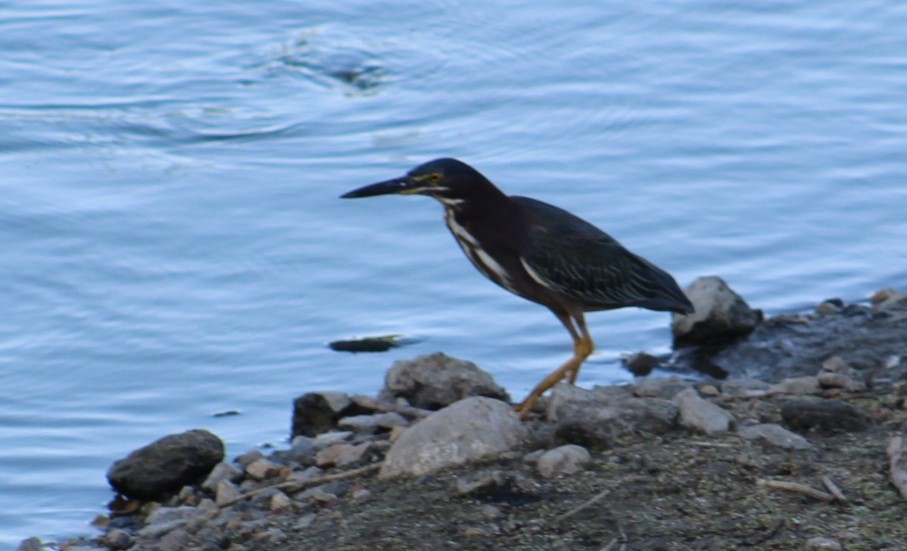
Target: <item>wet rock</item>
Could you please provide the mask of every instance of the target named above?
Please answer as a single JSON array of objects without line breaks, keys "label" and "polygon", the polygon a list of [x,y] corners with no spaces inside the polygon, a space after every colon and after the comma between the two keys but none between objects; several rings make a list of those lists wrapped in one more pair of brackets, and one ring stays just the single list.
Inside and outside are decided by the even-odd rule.
[{"label": "wet rock", "polygon": [[606,387],[600,387],[591,391],[565,384],[559,384],[553,390],[546,413],[548,420],[553,422],[554,442],[578,444],[590,449],[604,449],[612,446],[614,438],[621,435],[640,432],[653,433],[664,433],[676,427],[678,408],[670,401],[657,398],[634,398],[628,391],[618,392]]},{"label": "wet rock", "polygon": [[222,480],[236,481],[243,475],[242,470],[230,463],[222,462],[217,464],[202,484],[202,488],[213,492],[217,487],[218,483]]},{"label": "wet rock", "polygon": [[762,318],[761,312],[754,310],[718,276],[700,277],[685,289],[685,293],[695,307],[695,313],[687,315],[674,314],[672,326],[672,331],[676,341],[685,344],[725,342],[751,333]]},{"label": "wet rock", "polygon": [[43,551],[42,543],[40,539],[36,537],[29,537],[28,539],[22,540],[17,548],[17,551]]},{"label": "wet rock", "polygon": [[667,399],[672,399],[676,394],[685,389],[690,388],[690,385],[678,376],[671,376],[662,378],[648,379],[635,382],[631,387],[632,393],[638,397],[653,397]]},{"label": "wet rock", "polygon": [[662,362],[659,358],[645,352],[639,352],[626,357],[623,361],[624,366],[633,374],[638,377],[648,376],[655,368],[660,366]]},{"label": "wet rock", "polygon": [[453,404],[427,417],[407,430],[390,448],[380,471],[380,477],[385,478],[403,475],[421,475],[450,466],[462,464],[513,449],[528,439],[528,430],[506,402],[484,397],[471,397]]},{"label": "wet rock", "polygon": [[879,291],[873,295],[870,299],[874,306],[873,307],[875,311],[883,311],[907,309],[907,294],[898,292],[890,288]]},{"label": "wet rock", "polygon": [[541,475],[546,478],[554,478],[566,475],[570,475],[580,471],[590,460],[591,456],[589,452],[581,446],[570,444],[545,451],[538,459],[536,463],[536,468]]},{"label": "wet rock", "polygon": [[837,551],[843,549],[843,547],[841,543],[833,539],[825,537],[812,537],[807,540],[804,546],[804,551]]},{"label": "wet rock", "polygon": [[484,396],[509,402],[510,398],[506,391],[496,383],[490,375],[472,363],[447,356],[441,353],[417,357],[413,360],[397,361],[386,374],[385,386],[381,393],[382,399],[389,401],[399,397],[405,398],[413,406],[432,410],[444,407],[470,396]]},{"label": "wet rock", "polygon": [[459,496],[467,496],[484,501],[502,502],[514,505],[523,504],[538,499],[538,487],[531,479],[517,471],[491,470],[484,470],[468,474],[457,479],[455,491]]},{"label": "wet rock", "polygon": [[342,443],[333,445],[318,452],[316,456],[316,465],[321,468],[330,466],[345,467],[357,463],[364,460],[372,446],[372,442],[365,442],[355,445]]},{"label": "wet rock", "polygon": [[325,432],[335,427],[338,420],[347,415],[351,414],[354,409],[352,400],[345,394],[340,392],[311,392],[294,399],[291,438],[298,435],[313,436]]},{"label": "wet rock", "polygon": [[819,384],[819,380],[817,376],[803,376],[799,377],[788,378],[770,386],[768,392],[771,394],[781,394],[802,395],[813,394],[818,392],[820,388]]},{"label": "wet rock", "polygon": [[728,431],[734,422],[734,417],[730,412],[700,397],[695,389],[687,388],[676,395],[672,401],[679,407],[679,422],[682,426],[710,434]]},{"label": "wet rock", "polygon": [[792,429],[800,432],[813,431],[828,433],[840,431],[853,432],[865,429],[868,425],[868,419],[849,403],[838,400],[817,398],[815,399],[797,399],[786,402],[781,409],[781,414],[785,424]]},{"label": "wet rock", "polygon": [[743,439],[760,441],[773,446],[788,449],[795,449],[799,450],[811,448],[811,444],[803,437],[786,429],[776,424],[758,424],[740,428],[738,433]]},{"label": "wet rock", "polygon": [[205,430],[194,430],[179,434],[167,436],[149,445],[134,451],[125,458],[115,462],[108,471],[107,478],[112,487],[121,494],[134,498],[151,500],[160,499],[185,485],[198,483],[203,480],[224,457],[224,445],[218,437]]}]

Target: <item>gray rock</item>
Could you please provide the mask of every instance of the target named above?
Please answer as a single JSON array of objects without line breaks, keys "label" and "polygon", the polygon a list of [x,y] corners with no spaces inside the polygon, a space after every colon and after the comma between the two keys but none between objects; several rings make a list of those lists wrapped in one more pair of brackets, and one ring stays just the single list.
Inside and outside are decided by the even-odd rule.
[{"label": "gray rock", "polygon": [[812,537],[807,540],[804,546],[804,551],[837,551],[843,549],[842,543],[832,539],[824,537]]},{"label": "gray rock", "polygon": [[273,512],[279,511],[287,509],[292,506],[293,501],[287,495],[282,492],[277,492],[271,496],[269,509]]},{"label": "gray rock", "polygon": [[513,449],[525,442],[529,435],[528,430],[507,403],[484,397],[470,397],[434,413],[408,429],[389,449],[380,472],[380,477],[387,478],[402,475],[421,475],[447,467],[466,463]]},{"label": "gray rock", "polygon": [[800,376],[802,377],[787,378],[777,383],[770,386],[769,391],[770,394],[780,394],[803,395],[815,393],[819,391],[819,379],[815,376]]},{"label": "gray rock", "polygon": [[219,482],[225,479],[235,483],[243,474],[241,469],[231,463],[222,462],[217,464],[202,484],[202,488],[211,491],[215,491]]},{"label": "gray rock", "polygon": [[868,419],[853,406],[846,402],[830,399],[813,398],[791,400],[782,405],[781,412],[782,418],[785,424],[792,429],[800,432],[815,431],[827,433],[840,431],[855,432],[868,428]]},{"label": "gray rock", "polygon": [[264,453],[262,451],[255,449],[249,451],[244,453],[236,458],[235,462],[243,468],[252,463],[256,461],[265,457]]},{"label": "gray rock", "polygon": [[546,478],[552,478],[574,474],[582,469],[591,460],[591,455],[586,449],[581,446],[571,444],[558,447],[544,452],[538,459],[536,463],[536,467],[539,473]]},{"label": "gray rock", "polygon": [[185,485],[198,483],[203,480],[224,457],[224,445],[218,437],[205,430],[193,430],[180,434],[170,435],[135,451],[125,458],[115,462],[107,473],[107,478],[112,487],[121,494],[138,499],[155,500],[177,491]]},{"label": "gray rock", "polygon": [[401,414],[394,412],[387,412],[374,415],[379,428],[390,430],[396,427],[405,427],[409,426],[409,421]]},{"label": "gray rock", "polygon": [[767,395],[770,385],[766,382],[748,377],[737,377],[724,380],[721,384],[721,390],[723,394],[735,397],[757,397]]},{"label": "gray rock", "polygon": [[357,463],[365,459],[372,446],[372,442],[365,442],[356,445],[341,443],[333,445],[318,452],[316,456],[316,465],[319,467],[327,467],[331,466],[344,467]]},{"label": "gray rock", "polygon": [[248,475],[257,480],[263,480],[277,476],[283,467],[282,465],[273,462],[267,459],[262,458],[251,463],[245,467],[245,470]]},{"label": "gray rock", "polygon": [[685,389],[690,388],[690,385],[678,376],[671,376],[660,378],[651,378],[638,381],[633,384],[631,388],[633,394],[638,397],[652,397],[668,399],[672,399],[676,394]]},{"label": "gray rock", "polygon": [[222,479],[216,486],[215,499],[215,503],[220,507],[237,499],[242,495],[236,485],[226,479]]},{"label": "gray rock", "polygon": [[351,400],[347,395],[339,392],[310,392],[298,397],[294,401],[291,438],[298,435],[313,436],[329,430],[336,426],[337,421],[343,417],[350,414],[355,409]]},{"label": "gray rock", "polygon": [[695,313],[686,315],[673,314],[672,332],[677,341],[685,343],[710,343],[727,341],[750,333],[762,319],[761,312],[754,310],[718,276],[700,277],[685,289],[685,293],[695,307]]},{"label": "gray rock", "polygon": [[187,531],[181,528],[169,532],[163,536],[157,546],[157,551],[185,551],[189,542],[190,537]]},{"label": "gray rock", "polygon": [[378,425],[374,415],[357,415],[355,416],[345,417],[339,420],[337,424],[338,428],[351,431],[360,434],[374,434],[378,429]]},{"label": "gray rock", "polygon": [[437,353],[418,357],[412,360],[397,361],[386,374],[385,386],[381,393],[382,399],[389,401],[399,397],[405,398],[414,406],[426,409],[439,409],[470,396],[484,396],[510,402],[510,398],[506,391],[494,381],[490,374],[480,369],[473,363]]},{"label": "gray rock", "polygon": [[320,434],[314,439],[314,446],[317,451],[331,446],[349,439],[354,434],[350,431],[335,431],[333,432],[328,432]]},{"label": "gray rock", "polygon": [[776,424],[757,424],[749,426],[741,427],[737,432],[743,439],[760,441],[770,445],[786,449],[795,449],[799,450],[811,448],[811,444],[802,436],[787,430]]},{"label": "gray rock", "polygon": [[102,541],[110,550],[117,551],[125,550],[132,546],[134,542],[133,538],[129,533],[122,529],[114,528],[108,532],[103,536]]},{"label": "gray rock", "polygon": [[29,537],[29,538],[22,540],[17,548],[17,551],[43,551],[42,543],[40,539],[36,537]]},{"label": "gray rock", "polygon": [[621,435],[633,433],[664,433],[676,427],[678,408],[670,401],[657,398],[635,398],[627,391],[623,393],[604,391],[598,388],[592,391],[565,384],[559,384],[553,390],[546,414],[553,425],[555,442],[578,444],[590,449],[604,449],[612,446],[614,439]]},{"label": "gray rock", "polygon": [[687,388],[676,395],[672,401],[679,407],[679,422],[682,426],[710,434],[728,431],[734,422],[734,417],[730,412],[700,397],[695,389]]}]

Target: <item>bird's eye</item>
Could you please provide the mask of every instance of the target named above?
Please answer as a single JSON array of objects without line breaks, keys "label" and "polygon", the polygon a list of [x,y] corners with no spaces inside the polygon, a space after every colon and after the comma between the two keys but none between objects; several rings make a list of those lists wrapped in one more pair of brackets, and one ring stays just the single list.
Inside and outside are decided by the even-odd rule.
[{"label": "bird's eye", "polygon": [[440,183],[443,179],[442,175],[438,172],[434,172],[434,173],[429,174],[427,178],[430,183],[435,184],[436,184]]}]

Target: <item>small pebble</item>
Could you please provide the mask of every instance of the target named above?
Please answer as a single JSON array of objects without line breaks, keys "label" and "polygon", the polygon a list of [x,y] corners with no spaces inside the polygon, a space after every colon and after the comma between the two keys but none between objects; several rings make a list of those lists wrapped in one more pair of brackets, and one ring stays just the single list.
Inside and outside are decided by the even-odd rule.
[{"label": "small pebble", "polygon": [[843,549],[842,544],[833,539],[824,537],[814,537],[807,540],[804,549],[807,551],[835,551]]}]

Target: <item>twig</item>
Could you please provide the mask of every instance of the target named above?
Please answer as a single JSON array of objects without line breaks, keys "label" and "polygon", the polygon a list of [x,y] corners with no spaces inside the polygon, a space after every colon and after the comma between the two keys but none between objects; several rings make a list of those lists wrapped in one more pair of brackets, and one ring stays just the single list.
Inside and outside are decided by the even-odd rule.
[{"label": "twig", "polygon": [[244,494],[219,505],[223,509],[241,501],[272,489],[285,489],[292,493],[300,490],[308,486],[316,486],[324,483],[356,477],[356,476],[376,471],[380,468],[381,464],[373,464],[367,466],[342,472],[312,478],[304,480],[290,480],[266,486],[252,490]]},{"label": "twig", "polygon": [[821,480],[826,488],[834,497],[838,502],[843,503],[847,503],[847,499],[841,490],[827,475],[822,475]]},{"label": "twig", "polygon": [[781,490],[802,494],[824,502],[828,502],[836,499],[833,495],[796,482],[779,481],[764,479],[759,479],[755,482],[760,486],[765,487],[770,489]]},{"label": "twig", "polygon": [[384,412],[393,412],[412,417],[423,418],[433,413],[432,411],[410,406],[387,403],[378,401],[368,397],[360,395],[356,395],[351,398],[353,402],[361,407],[372,410]]},{"label": "twig", "polygon": [[606,497],[610,493],[610,489],[606,489],[585,502],[563,514],[554,518],[554,522],[560,522],[576,514],[586,508],[592,505]]}]

